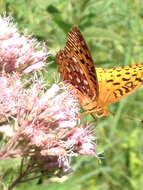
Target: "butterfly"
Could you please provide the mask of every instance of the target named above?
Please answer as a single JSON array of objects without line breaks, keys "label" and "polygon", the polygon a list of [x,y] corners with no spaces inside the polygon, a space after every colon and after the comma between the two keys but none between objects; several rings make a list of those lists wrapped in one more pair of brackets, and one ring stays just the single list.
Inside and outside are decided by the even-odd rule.
[{"label": "butterfly", "polygon": [[143,63],[140,63],[122,67],[119,66],[114,68],[108,69],[100,68],[96,68],[89,49],[78,27],[73,27],[69,32],[67,41],[64,50],[60,50],[56,55],[56,60],[58,65],[58,69],[61,75],[62,80],[72,85],[73,89],[76,89],[79,102],[85,111],[87,113],[96,114],[97,117],[109,116],[109,112],[107,106],[115,102],[116,102],[132,93],[143,84]]}]

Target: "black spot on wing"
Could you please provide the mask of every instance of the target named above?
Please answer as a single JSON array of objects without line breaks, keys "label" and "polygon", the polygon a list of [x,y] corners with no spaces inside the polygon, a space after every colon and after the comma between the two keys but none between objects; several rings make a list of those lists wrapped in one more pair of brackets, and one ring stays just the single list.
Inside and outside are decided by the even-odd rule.
[{"label": "black spot on wing", "polygon": [[88,54],[85,54],[86,59],[90,61],[92,61],[92,59],[89,55],[88,57]]},{"label": "black spot on wing", "polygon": [[143,83],[143,79],[139,78],[136,78],[135,80],[140,82]]},{"label": "black spot on wing", "polygon": [[112,80],[108,80],[105,82],[110,83],[108,82],[113,82],[115,80],[110,79]]},{"label": "black spot on wing", "polygon": [[80,59],[81,63],[84,64],[85,64],[85,63],[84,59]]},{"label": "black spot on wing", "polygon": [[114,83],[112,84],[114,85],[120,85],[120,83],[118,82]]},{"label": "black spot on wing", "polygon": [[128,88],[124,86],[121,87],[124,89],[125,89],[125,93],[129,93],[130,92],[129,88]]},{"label": "black spot on wing", "polygon": [[131,79],[129,78],[122,78],[123,81],[129,81]]}]

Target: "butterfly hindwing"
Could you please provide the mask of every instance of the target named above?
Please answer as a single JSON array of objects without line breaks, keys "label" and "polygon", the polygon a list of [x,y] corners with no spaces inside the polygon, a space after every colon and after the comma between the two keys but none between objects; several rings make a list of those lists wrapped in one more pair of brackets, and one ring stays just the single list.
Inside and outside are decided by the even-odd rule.
[{"label": "butterfly hindwing", "polygon": [[138,63],[140,64],[135,64],[127,66],[121,67],[117,67],[110,69],[108,69],[96,68],[99,84],[99,94],[100,92],[99,98],[102,103],[107,106],[108,105],[120,100],[121,99],[131,94],[132,93],[143,84],[143,63]]}]

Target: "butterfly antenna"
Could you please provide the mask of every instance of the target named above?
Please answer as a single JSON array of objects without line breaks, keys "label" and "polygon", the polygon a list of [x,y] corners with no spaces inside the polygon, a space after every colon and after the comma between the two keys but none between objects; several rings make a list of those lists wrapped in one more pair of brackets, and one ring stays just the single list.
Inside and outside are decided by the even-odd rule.
[{"label": "butterfly antenna", "polygon": [[139,119],[140,118],[135,118],[131,116],[127,115],[125,115],[123,116],[131,120],[135,120],[141,123],[143,123],[143,120]]},{"label": "butterfly antenna", "polygon": [[[135,120],[141,123],[143,123],[143,120],[139,119],[140,118],[135,118],[129,115],[126,114],[122,115],[126,118],[130,119],[131,120]],[[110,114],[114,117],[115,117],[115,114],[113,113]]]}]

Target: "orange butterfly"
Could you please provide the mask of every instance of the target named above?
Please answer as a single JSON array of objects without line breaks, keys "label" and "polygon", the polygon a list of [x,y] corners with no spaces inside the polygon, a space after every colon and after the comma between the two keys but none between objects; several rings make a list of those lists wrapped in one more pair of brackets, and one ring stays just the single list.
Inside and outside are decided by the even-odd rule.
[{"label": "orange butterfly", "polygon": [[107,106],[131,94],[132,93],[143,84],[143,63],[136,64],[122,67],[116,67],[111,69],[95,68],[93,60],[91,54],[87,45],[80,31],[77,27],[73,27],[69,33],[67,42],[65,48],[57,53],[56,57],[58,68],[62,78],[62,80],[73,85],[73,88],[77,88],[77,96],[81,105],[86,113],[95,113],[99,117],[108,116],[109,112]]}]

